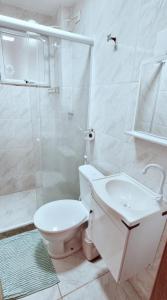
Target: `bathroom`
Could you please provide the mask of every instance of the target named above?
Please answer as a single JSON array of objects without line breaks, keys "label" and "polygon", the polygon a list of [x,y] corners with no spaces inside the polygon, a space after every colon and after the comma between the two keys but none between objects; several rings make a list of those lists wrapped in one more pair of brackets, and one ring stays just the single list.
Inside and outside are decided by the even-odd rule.
[{"label": "bathroom", "polygon": [[[30,0],[0,0],[0,200],[0,280],[2,287],[0,299],[47,300],[67,300],[84,299],[109,300],[167,299],[167,293],[157,299],[154,295],[167,238],[166,215],[167,183],[165,179],[167,170],[166,149],[167,144],[166,103],[167,90],[166,86],[167,24],[167,2],[162,0],[109,0],[43,0],[39,2]],[[121,239],[121,268],[116,256],[114,260],[118,276],[113,271],[113,262],[107,259],[107,249],[111,246],[111,252],[117,251],[109,240],[113,232],[113,244],[117,245],[116,232],[108,226],[109,232],[105,235],[102,221],[93,231],[94,214],[97,202],[93,200],[89,204],[86,198],[90,188],[90,198],[98,193],[101,183],[100,194],[103,199],[102,185],[105,180],[112,180],[116,176],[122,176],[120,180],[125,181],[153,197],[159,197],[153,208],[158,211],[151,211],[151,201],[146,213],[150,219],[150,228],[146,227],[139,238],[140,228],[139,223],[147,225],[147,216],[142,214],[144,210],[140,210],[142,217],[132,222],[130,218],[121,218],[121,227],[127,238]],[[77,224],[82,228],[69,243],[68,253],[63,253],[62,236],[56,236],[58,242],[53,245],[46,235],[51,226],[56,231],[61,227],[60,234],[67,226],[69,218],[71,224]],[[122,273],[122,262],[126,256],[127,245],[132,232],[136,233],[131,250],[130,264],[140,260],[140,266],[136,265],[133,270]],[[50,249],[46,262],[52,269],[51,262],[55,271],[49,272],[47,277],[38,260],[41,252],[41,257],[48,254],[44,249]],[[134,204],[125,200],[130,189],[120,185],[118,193],[123,193],[122,199],[125,212]],[[21,266],[21,252],[26,265],[26,260],[33,265],[32,276],[27,271],[27,281],[25,285],[26,271]],[[35,234],[39,243],[44,240],[37,250],[37,258],[32,258],[34,244],[31,233]],[[19,252],[16,260],[9,257],[11,252],[22,247],[22,242],[25,249]],[[26,248],[26,238],[30,239],[32,252],[23,255]],[[139,196],[134,205],[139,208],[145,205],[143,198]],[[85,196],[87,208],[82,203]],[[141,244],[135,245],[137,238]],[[105,205],[108,215],[110,209]],[[38,282],[34,282],[33,278],[38,278]],[[13,281],[13,276],[20,279]],[[48,245],[56,247],[51,250]]]}]

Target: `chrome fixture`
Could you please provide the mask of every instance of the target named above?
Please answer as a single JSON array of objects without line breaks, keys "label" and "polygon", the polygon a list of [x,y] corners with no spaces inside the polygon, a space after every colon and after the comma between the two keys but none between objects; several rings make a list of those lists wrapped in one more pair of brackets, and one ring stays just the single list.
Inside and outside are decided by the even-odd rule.
[{"label": "chrome fixture", "polygon": [[159,190],[158,195],[159,193],[160,198],[157,200],[162,201],[163,199],[163,191],[166,178],[167,175],[165,169],[159,165],[157,164],[149,164],[147,165],[146,165],[142,172],[144,174],[146,174],[149,168],[155,168],[159,169],[162,175],[162,179]]},{"label": "chrome fixture", "polygon": [[84,164],[88,164],[88,157],[85,153],[84,158]]},{"label": "chrome fixture", "polygon": [[117,38],[116,37],[111,35],[111,33],[107,35],[107,42],[113,41],[115,45],[114,46],[115,51],[117,48]]}]

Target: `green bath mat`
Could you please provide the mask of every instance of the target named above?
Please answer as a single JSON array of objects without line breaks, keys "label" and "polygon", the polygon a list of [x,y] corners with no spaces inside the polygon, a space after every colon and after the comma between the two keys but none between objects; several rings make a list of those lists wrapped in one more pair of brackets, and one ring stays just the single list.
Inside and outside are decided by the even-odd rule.
[{"label": "green bath mat", "polygon": [[57,277],[53,266],[46,249],[40,236],[36,229],[28,232],[17,235],[6,239],[0,240],[0,280],[2,285],[4,300],[16,298],[17,299],[24,297],[39,291],[50,287],[58,283],[59,281]]}]

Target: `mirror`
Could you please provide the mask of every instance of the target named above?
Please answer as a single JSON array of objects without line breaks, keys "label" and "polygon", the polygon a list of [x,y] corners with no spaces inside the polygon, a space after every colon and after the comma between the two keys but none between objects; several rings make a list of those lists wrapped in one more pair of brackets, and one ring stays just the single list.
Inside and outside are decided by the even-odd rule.
[{"label": "mirror", "polygon": [[141,132],[146,134],[155,136],[161,138],[167,139],[167,61],[161,58],[161,60],[153,60],[149,62],[142,64],[141,69],[140,85],[139,89],[138,100],[138,104],[136,113],[135,124],[134,128],[135,132]]}]

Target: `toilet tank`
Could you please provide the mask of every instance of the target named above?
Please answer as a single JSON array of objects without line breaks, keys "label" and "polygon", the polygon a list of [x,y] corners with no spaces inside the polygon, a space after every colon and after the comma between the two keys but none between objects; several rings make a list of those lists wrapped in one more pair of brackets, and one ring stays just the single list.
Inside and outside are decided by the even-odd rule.
[{"label": "toilet tank", "polygon": [[91,191],[90,184],[92,180],[99,179],[104,177],[105,176],[94,167],[90,165],[84,165],[79,167],[79,171],[80,187],[80,198],[83,204],[88,210],[90,209],[91,195]]}]

